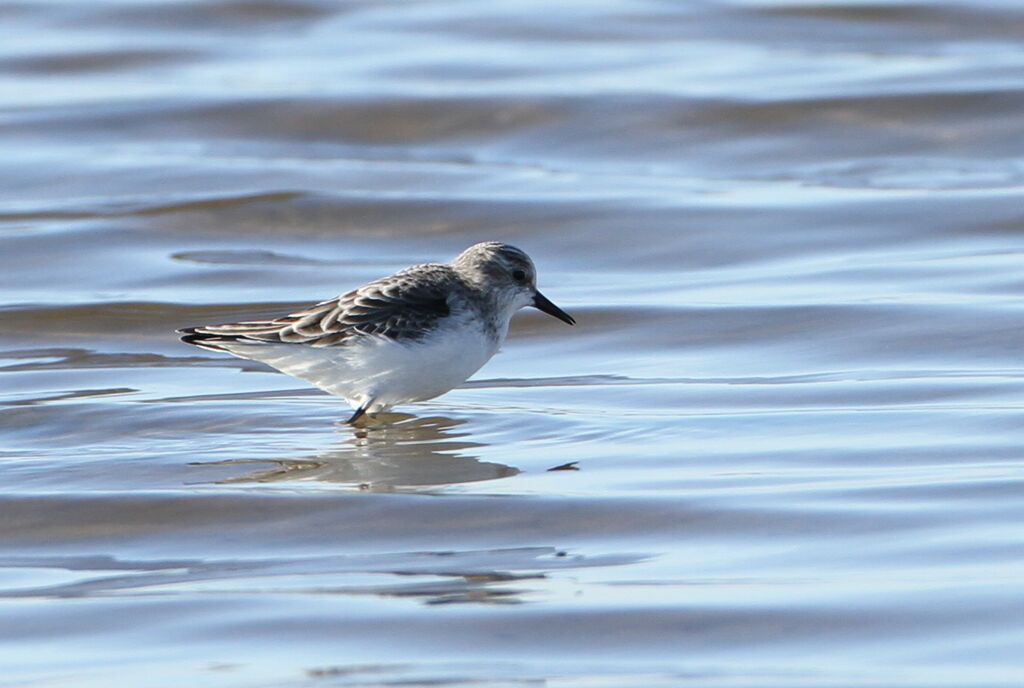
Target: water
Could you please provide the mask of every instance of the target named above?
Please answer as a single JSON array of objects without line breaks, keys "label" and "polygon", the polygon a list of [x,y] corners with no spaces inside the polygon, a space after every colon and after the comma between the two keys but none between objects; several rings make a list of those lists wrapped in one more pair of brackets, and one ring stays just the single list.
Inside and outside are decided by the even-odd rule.
[{"label": "water", "polygon": [[[0,438],[0,684],[15,686],[715,686],[1018,687],[1024,667],[1024,368],[1021,357],[1024,232],[1024,9],[1016,2],[501,2],[337,3],[313,0],[172,2],[51,0],[0,6],[5,38],[0,48]],[[405,408],[364,432],[344,427],[345,404],[256,365],[179,344],[175,327],[283,313],[421,260],[446,260],[473,242],[505,239],[535,256],[543,291],[580,321],[573,329],[534,311],[518,316],[504,350],[461,390]]]}]

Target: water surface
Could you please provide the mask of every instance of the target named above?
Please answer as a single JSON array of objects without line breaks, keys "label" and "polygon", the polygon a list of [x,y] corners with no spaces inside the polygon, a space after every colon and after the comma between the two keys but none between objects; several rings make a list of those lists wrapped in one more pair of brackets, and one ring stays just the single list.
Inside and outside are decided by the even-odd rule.
[{"label": "water surface", "polygon": [[[1024,240],[1024,12],[1016,2],[503,2],[337,3],[313,0],[174,2],[49,0],[0,6],[6,38],[0,48],[0,471],[0,661],[5,686],[724,686],[1017,687],[1024,657],[1024,402],[1021,346]],[[175,327],[272,315],[309,304],[415,262],[448,259],[472,243],[493,238],[517,244],[536,258],[543,291],[580,321],[574,329],[534,311],[518,316],[504,351],[463,388],[353,431],[345,404],[258,365],[179,344]]]}]

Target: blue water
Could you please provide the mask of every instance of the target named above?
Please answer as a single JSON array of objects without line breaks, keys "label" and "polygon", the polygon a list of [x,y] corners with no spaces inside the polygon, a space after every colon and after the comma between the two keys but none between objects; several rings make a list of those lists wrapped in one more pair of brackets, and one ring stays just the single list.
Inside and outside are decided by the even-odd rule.
[{"label": "blue water", "polygon": [[[1024,9],[1014,2],[504,2],[336,3],[324,1],[96,2],[47,1],[0,6],[6,38],[0,46],[0,548],[0,684],[15,686],[435,686],[1012,687],[1024,676],[1024,366],[1021,361],[1024,236]],[[505,239],[534,256],[543,292],[579,320],[575,329],[534,311],[518,315],[504,350],[464,387],[353,431],[344,403],[258,365],[181,345],[174,328],[285,313],[416,262],[449,259],[472,242]]]}]

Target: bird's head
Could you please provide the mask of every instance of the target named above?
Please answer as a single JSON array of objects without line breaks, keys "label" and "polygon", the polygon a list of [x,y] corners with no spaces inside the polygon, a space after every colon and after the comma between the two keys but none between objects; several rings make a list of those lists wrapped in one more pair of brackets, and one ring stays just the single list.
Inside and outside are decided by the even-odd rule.
[{"label": "bird's head", "polygon": [[500,242],[493,241],[475,244],[464,251],[452,261],[452,266],[465,278],[481,289],[491,294],[497,306],[510,314],[523,307],[532,306],[571,325],[575,325],[575,320],[539,292],[536,285],[536,269],[528,255],[518,248]]}]

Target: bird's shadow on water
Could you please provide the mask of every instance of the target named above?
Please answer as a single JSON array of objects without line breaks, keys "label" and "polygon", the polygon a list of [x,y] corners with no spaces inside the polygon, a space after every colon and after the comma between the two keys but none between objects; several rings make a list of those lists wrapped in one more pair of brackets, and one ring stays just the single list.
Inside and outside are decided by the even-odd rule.
[{"label": "bird's shadow on water", "polygon": [[274,459],[232,459],[214,462],[201,462],[193,465],[207,466],[216,465],[261,466],[242,475],[220,479],[216,484],[271,483],[313,481],[345,485],[366,491],[417,491],[438,486],[491,480],[513,476],[521,472],[517,468],[499,463],[482,461],[471,453],[486,444],[464,439],[469,433],[456,430],[468,421],[442,417],[417,417],[409,414],[387,413],[375,415],[356,427],[339,420],[337,433],[344,438],[332,446],[308,455]]}]

